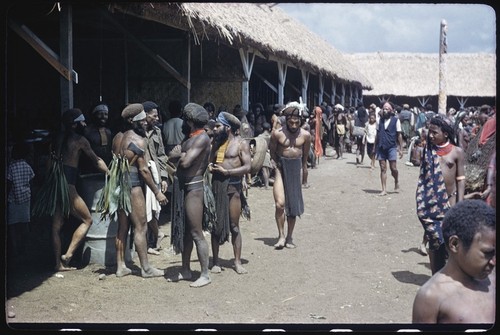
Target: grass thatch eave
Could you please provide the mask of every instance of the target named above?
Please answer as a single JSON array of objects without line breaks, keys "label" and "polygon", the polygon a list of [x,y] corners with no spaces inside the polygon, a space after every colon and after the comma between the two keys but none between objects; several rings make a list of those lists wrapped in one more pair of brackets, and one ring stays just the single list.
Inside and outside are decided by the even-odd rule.
[{"label": "grass thatch eave", "polygon": [[180,29],[192,32],[193,37],[197,43],[204,39],[223,42],[233,47],[251,47],[263,54],[268,54],[306,69],[314,73],[324,73],[327,77],[338,78],[366,89],[371,89],[372,85],[354,66],[345,60],[341,53],[284,12],[278,7],[271,7],[263,3],[114,3],[112,9],[149,20],[151,20]]}]

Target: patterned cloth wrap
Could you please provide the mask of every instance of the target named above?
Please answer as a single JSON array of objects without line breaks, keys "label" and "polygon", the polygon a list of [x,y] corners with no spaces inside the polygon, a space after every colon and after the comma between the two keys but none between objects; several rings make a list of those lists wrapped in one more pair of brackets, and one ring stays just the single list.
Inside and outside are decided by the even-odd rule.
[{"label": "patterned cloth wrap", "polygon": [[422,225],[429,240],[429,246],[430,250],[437,250],[444,241],[441,227],[442,221],[447,211],[450,207],[448,200],[448,196],[443,176],[438,159],[439,158],[434,149],[424,148],[425,156],[421,163],[419,176],[416,193],[416,205],[417,215]]}]

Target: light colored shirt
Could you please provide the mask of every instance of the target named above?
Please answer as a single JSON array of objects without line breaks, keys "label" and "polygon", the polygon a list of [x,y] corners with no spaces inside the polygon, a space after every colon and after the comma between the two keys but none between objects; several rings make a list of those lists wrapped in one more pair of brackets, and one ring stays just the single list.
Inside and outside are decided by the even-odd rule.
[{"label": "light colored shirt", "polygon": [[170,118],[163,126],[163,132],[165,140],[165,145],[176,145],[181,143],[185,136],[182,130],[182,126],[183,120],[179,118]]},{"label": "light colored shirt", "polygon": [[377,132],[378,125],[377,122],[370,124],[368,121],[366,124],[366,139],[367,143],[375,143],[375,140]]}]

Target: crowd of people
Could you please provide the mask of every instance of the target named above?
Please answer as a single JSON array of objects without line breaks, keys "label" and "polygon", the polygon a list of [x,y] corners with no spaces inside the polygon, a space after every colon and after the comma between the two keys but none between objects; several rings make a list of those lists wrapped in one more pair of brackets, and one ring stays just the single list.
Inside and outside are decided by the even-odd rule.
[{"label": "crowd of people", "polygon": [[[457,322],[473,320],[475,314],[464,316],[467,311],[452,306],[461,289],[439,290],[449,280],[473,287],[467,295],[471,303],[484,295],[479,321],[491,321],[491,294],[481,293],[494,288],[495,242],[496,163],[495,156],[496,110],[488,105],[457,111],[452,108],[445,115],[433,111],[431,106],[410,109],[408,104],[399,106],[385,100],[379,105],[348,107],[324,103],[310,108],[299,101],[265,107],[258,102],[247,112],[237,104],[231,112],[223,105],[216,111],[214,103],[180,105],[180,101],[172,101],[168,107],[168,117],[154,101],[128,104],[121,113],[122,122],[120,131],[112,132],[108,123],[109,107],[103,103],[96,104],[89,113],[89,127],[81,110],[73,108],[62,114],[64,127],[51,144],[49,162],[44,183],[30,210],[30,183],[35,174],[25,160],[26,148],[21,143],[15,144],[8,170],[8,199],[9,253],[17,252],[19,237],[32,216],[50,216],[52,220],[52,241],[56,271],[76,270],[71,264],[75,252],[82,243],[92,223],[92,216],[76,185],[80,173],[99,173],[106,181],[95,210],[103,217],[117,218],[118,228],[115,242],[116,254],[116,277],[122,277],[133,273],[124,260],[127,238],[132,226],[134,244],[141,266],[141,276],[145,278],[163,276],[164,272],[151,266],[148,260],[149,255],[159,255],[161,239],[165,236],[159,229],[160,212],[166,208],[171,220],[171,244],[175,252],[182,254],[182,270],[168,281],[188,280],[193,288],[211,284],[211,273],[220,273],[219,248],[231,240],[234,256],[233,268],[237,274],[248,274],[241,261],[243,238],[239,223],[241,215],[251,215],[245,195],[250,187],[272,187],[278,236],[274,249],[297,248],[292,236],[297,218],[305,212],[302,189],[308,187],[308,170],[318,168],[330,145],[335,159],[345,159],[345,153],[355,153],[356,165],[362,165],[368,156],[371,169],[380,168],[381,196],[388,195],[387,174],[389,169],[394,182],[394,192],[399,190],[399,174],[397,163],[406,154],[405,164],[421,169],[415,193],[416,214],[424,230],[420,251],[429,257],[432,278],[419,291],[414,304],[414,322]],[[60,231],[70,215],[80,221],[67,248],[63,253]],[[201,269],[199,278],[192,278],[191,256],[195,244]],[[474,212],[477,225],[465,227],[463,211]],[[470,164],[482,167],[478,177],[467,175]],[[451,304],[446,311],[427,307],[437,302]],[[467,183],[472,178],[482,178],[482,184],[472,186]],[[210,232],[212,261],[210,265],[210,248],[204,232]]]}]

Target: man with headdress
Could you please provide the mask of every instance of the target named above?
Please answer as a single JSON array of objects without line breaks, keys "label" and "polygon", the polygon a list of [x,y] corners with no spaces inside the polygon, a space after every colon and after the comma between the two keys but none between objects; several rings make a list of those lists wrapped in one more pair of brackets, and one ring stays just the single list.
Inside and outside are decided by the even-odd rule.
[{"label": "man with headdress", "polygon": [[[76,268],[70,266],[70,262],[76,250],[84,239],[92,223],[92,217],[89,209],[77,191],[76,186],[79,173],[78,167],[82,152],[92,161],[98,170],[108,174],[109,171],[104,161],[94,153],[89,142],[83,135],[85,126],[85,118],[80,109],[74,108],[63,112],[62,119],[65,129],[57,138],[51,154],[51,165],[48,170],[47,176],[35,203],[33,208],[34,216],[42,216],[47,214],[52,216],[52,237],[55,259],[55,271],[62,271],[72,270]],[[62,255],[61,246],[61,237],[60,233],[66,219],[70,214],[81,221],[74,233],[66,253]]]},{"label": "man with headdress", "polygon": [[240,275],[248,272],[242,265],[241,260],[242,238],[239,223],[242,207],[242,179],[251,169],[251,154],[248,141],[243,140],[240,136],[236,134],[241,125],[238,117],[226,112],[222,112],[217,115],[214,131],[214,139],[210,159],[210,170],[212,174],[212,188],[216,203],[217,223],[211,233],[211,241],[213,256],[213,265],[211,269],[212,273],[221,273],[221,267],[219,261],[219,246],[229,240],[229,233],[231,233],[231,240],[234,252],[234,263],[235,271]]},{"label": "man with headdress", "polygon": [[464,199],[465,182],[464,167],[465,158],[463,150],[455,145],[454,138],[453,124],[444,116],[438,114],[430,120],[426,144],[420,166],[420,173],[416,193],[416,203],[417,215],[425,231],[429,245],[429,257],[432,274],[436,273],[444,266],[446,259],[446,254],[441,227],[442,221],[449,208]]},{"label": "man with headdress", "polygon": [[131,269],[126,266],[125,255],[126,241],[130,225],[129,218],[132,222],[135,249],[138,255],[141,267],[141,277],[146,278],[163,276],[164,272],[151,266],[148,260],[146,233],[147,229],[146,202],[143,188],[144,184],[152,190],[157,201],[162,205],[167,204],[167,199],[154,182],[145,158],[145,152],[147,147],[146,132],[147,121],[143,105],[139,103],[132,103],[124,108],[121,115],[128,125],[129,129],[117,134],[113,139],[113,146],[114,156],[111,166],[111,176],[102,192],[98,207],[102,215],[118,215],[118,228],[115,243],[116,248],[117,264],[116,276],[121,277],[131,274]]},{"label": "man with headdress", "polygon": [[[291,248],[295,248],[292,236],[297,216],[300,216],[304,211],[304,206],[302,194],[302,181],[307,173],[307,160],[311,144],[311,137],[309,133],[301,127],[303,115],[306,109],[305,105],[297,102],[289,102],[282,111],[286,121],[284,125],[278,130],[272,132],[270,143],[270,154],[277,166],[275,170],[275,180],[273,186],[273,191],[275,203],[275,217],[279,234],[278,241],[273,247],[280,249],[284,247]],[[286,215],[288,227],[286,235],[284,225]]]},{"label": "man with headdress", "polygon": [[209,249],[208,244],[203,234],[203,230],[206,230],[209,223],[204,220],[205,192],[204,177],[209,160],[211,141],[204,128],[209,119],[208,112],[200,105],[193,103],[189,103],[184,107],[183,116],[183,123],[182,127],[185,137],[181,144],[172,150],[172,153],[179,157],[176,173],[174,180],[172,226],[171,240],[175,252],[182,252],[182,270],[170,281],[189,280],[193,277],[190,265],[193,243],[196,244],[197,255],[201,268],[200,277],[189,286],[194,287],[201,287],[212,283],[208,272],[209,260]]},{"label": "man with headdress", "polygon": [[[107,166],[112,161],[112,135],[111,131],[107,126],[109,115],[109,107],[104,103],[100,103],[92,108],[91,115],[91,123],[85,128],[84,135],[87,139],[96,155],[102,158]],[[96,173],[95,168],[85,160],[81,162],[81,173]]]},{"label": "man with headdress", "polygon": [[402,145],[401,124],[399,119],[394,115],[394,108],[390,102],[385,102],[382,107],[382,114],[380,122],[377,129],[377,133],[375,141],[376,158],[379,162],[380,168],[381,170],[380,175],[382,187],[382,191],[379,195],[383,196],[387,195],[386,187],[387,177],[387,161],[389,161],[389,166],[393,177],[395,181],[395,191],[399,191],[399,178],[397,166],[398,153],[400,160],[403,156]]}]

